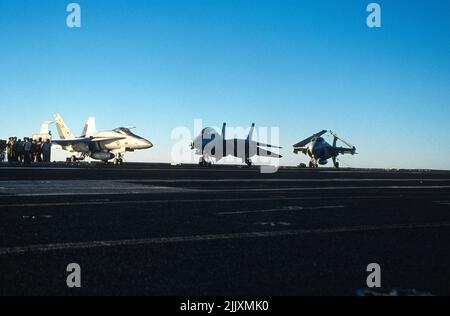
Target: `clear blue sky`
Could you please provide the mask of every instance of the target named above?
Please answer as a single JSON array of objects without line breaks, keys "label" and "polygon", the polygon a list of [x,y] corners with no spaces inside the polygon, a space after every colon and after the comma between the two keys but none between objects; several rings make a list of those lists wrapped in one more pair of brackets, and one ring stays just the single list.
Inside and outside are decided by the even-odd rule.
[{"label": "clear blue sky", "polygon": [[179,126],[193,127],[193,119],[202,118],[207,125],[220,126],[224,120],[231,126],[249,126],[253,121],[259,126],[279,126],[285,164],[296,164],[307,159],[292,153],[292,144],[321,129],[332,129],[355,145],[361,155],[341,159],[354,167],[450,168],[450,2],[446,0],[416,1],[378,1],[382,7],[382,29],[370,29],[365,25],[367,0],[314,1],[260,0],[79,0],[82,10],[82,29],[69,29],[66,25],[66,5],[73,1],[51,0],[0,0],[0,137],[29,135],[38,130],[41,122],[60,112],[72,129],[79,135],[87,116],[97,116],[97,129],[109,129],[123,125],[137,125],[136,132],[151,140],[156,146],[148,151],[128,155],[129,160],[168,161],[174,141],[169,138],[172,128]]}]

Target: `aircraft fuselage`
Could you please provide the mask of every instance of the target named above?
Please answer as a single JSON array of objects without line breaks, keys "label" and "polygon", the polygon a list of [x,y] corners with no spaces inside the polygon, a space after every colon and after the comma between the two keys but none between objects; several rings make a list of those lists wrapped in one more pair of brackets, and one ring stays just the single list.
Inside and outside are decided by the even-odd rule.
[{"label": "aircraft fuselage", "polygon": [[311,142],[308,148],[308,156],[318,162],[319,164],[324,165],[328,162],[326,161],[336,155],[334,148],[323,139],[324,138],[319,137]]}]

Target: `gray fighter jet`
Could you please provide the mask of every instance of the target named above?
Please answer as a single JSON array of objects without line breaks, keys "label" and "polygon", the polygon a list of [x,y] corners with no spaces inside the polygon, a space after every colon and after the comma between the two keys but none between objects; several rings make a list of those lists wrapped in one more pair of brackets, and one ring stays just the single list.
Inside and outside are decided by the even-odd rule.
[{"label": "gray fighter jet", "polygon": [[[80,137],[75,137],[58,113],[54,117],[57,129],[60,136],[61,140],[53,140],[51,145],[58,145],[63,149],[75,154],[71,158],[72,162],[85,159],[87,157],[105,162],[114,159],[114,164],[123,164],[123,156],[125,152],[132,152],[136,150],[152,148],[153,144],[149,141],[135,134],[129,130],[135,127],[122,127],[107,131],[97,132],[95,128],[95,118],[89,118]],[[78,158],[75,153],[79,154]]]},{"label": "gray fighter jet", "polygon": [[196,150],[196,154],[201,155],[199,163],[202,166],[212,166],[211,157],[218,161],[227,156],[233,156],[242,159],[242,162],[246,164],[250,167],[252,164],[251,157],[256,156],[261,156],[275,158],[281,158],[282,156],[260,147],[281,149],[281,147],[254,141],[252,139],[255,124],[253,123],[246,139],[239,139],[235,138],[231,139],[225,139],[226,123],[223,122],[222,133],[217,132],[215,129],[208,127],[204,128],[200,134],[191,143],[191,149]]},{"label": "gray fighter jet", "polygon": [[[336,160],[337,156],[341,154],[349,154],[353,155],[356,154],[356,148],[338,136],[334,132],[330,131],[330,133],[333,137],[333,146],[326,142],[322,136],[328,132],[326,130],[322,130],[322,131],[311,136],[305,139],[294,145],[294,153],[302,152],[304,154],[310,157],[309,167],[316,168],[320,165],[326,165],[329,159],[331,158],[335,167],[339,169],[339,164]],[[338,140],[348,147],[338,147],[337,142]],[[301,163],[300,167],[305,167],[307,166]]]}]

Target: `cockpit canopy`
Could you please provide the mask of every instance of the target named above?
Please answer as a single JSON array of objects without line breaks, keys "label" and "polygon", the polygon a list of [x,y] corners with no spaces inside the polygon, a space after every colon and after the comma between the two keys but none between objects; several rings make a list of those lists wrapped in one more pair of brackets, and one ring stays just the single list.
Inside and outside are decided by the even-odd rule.
[{"label": "cockpit canopy", "polygon": [[220,134],[214,129],[210,127],[207,127],[203,129],[201,134],[203,139],[211,140],[215,139],[216,136],[220,136]]},{"label": "cockpit canopy", "polygon": [[141,137],[133,133],[132,133],[130,129],[125,127],[121,127],[114,129],[114,132],[116,132],[123,135],[134,137],[141,139]]},{"label": "cockpit canopy", "polygon": [[321,137],[320,137],[316,139],[316,143],[320,143],[320,144],[325,142],[325,140]]}]

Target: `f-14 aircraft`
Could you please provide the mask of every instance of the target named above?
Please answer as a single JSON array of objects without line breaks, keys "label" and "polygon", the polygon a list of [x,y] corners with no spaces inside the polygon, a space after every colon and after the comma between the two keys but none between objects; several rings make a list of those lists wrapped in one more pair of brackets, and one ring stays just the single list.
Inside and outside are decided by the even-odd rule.
[{"label": "f-14 aircraft", "polygon": [[[330,133],[333,137],[333,146],[326,142],[322,136],[327,133],[326,129],[321,131],[305,139],[294,145],[294,153],[302,152],[304,154],[310,157],[309,167],[313,168],[317,168],[319,164],[323,165],[327,164],[329,158],[331,158],[335,167],[339,169],[339,164],[336,160],[337,156],[341,154],[350,154],[354,155],[356,152],[356,148],[338,136],[334,132],[330,131]],[[337,147],[337,141],[339,140],[349,148],[341,147]],[[306,165],[301,164],[302,167],[306,167]]]},{"label": "f-14 aircraft", "polygon": [[[153,144],[149,141],[135,134],[129,130],[135,127],[120,127],[113,130],[97,132],[95,125],[95,117],[90,117],[87,121],[80,137],[75,137],[59,114],[55,114],[54,118],[59,135],[61,139],[52,141],[52,143],[61,146],[61,148],[74,154],[71,158],[72,163],[78,160],[83,160],[87,157],[97,160],[100,160],[106,163],[110,160],[114,159],[114,164],[123,164],[123,156],[125,152],[132,152],[136,150],[152,148]],[[78,153],[78,158],[75,154]]]},{"label": "f-14 aircraft", "polygon": [[202,130],[201,134],[196,137],[191,143],[191,149],[196,151],[195,153],[202,156],[199,162],[200,166],[212,166],[211,158],[215,158],[216,162],[230,155],[241,159],[249,168],[252,164],[251,157],[256,156],[261,156],[275,158],[280,158],[283,156],[259,147],[274,148],[280,149],[282,147],[257,142],[252,140],[255,124],[253,123],[246,139],[239,139],[235,138],[231,139],[225,139],[226,123],[223,123],[222,132],[221,134],[211,127],[207,127]]}]

